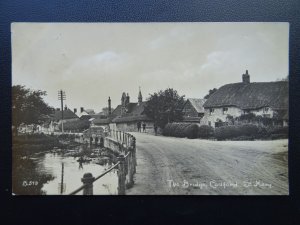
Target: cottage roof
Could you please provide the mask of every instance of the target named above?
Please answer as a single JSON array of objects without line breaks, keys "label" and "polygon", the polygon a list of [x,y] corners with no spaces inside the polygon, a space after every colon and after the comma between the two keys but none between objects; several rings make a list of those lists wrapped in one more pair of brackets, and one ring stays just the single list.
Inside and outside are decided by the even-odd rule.
[{"label": "cottage roof", "polygon": [[[69,109],[67,109],[63,111],[64,116],[63,114],[64,119],[69,119],[78,118],[78,117],[74,112]],[[53,120],[61,120],[62,118],[62,112],[60,110],[56,110],[53,114],[50,115]]]},{"label": "cottage roof", "polygon": [[116,117],[111,121],[114,122],[126,122],[139,121],[143,120],[148,121],[150,120],[147,116],[142,113],[144,113],[144,109],[146,105],[146,102],[142,102],[140,103],[131,103],[127,104],[126,109],[127,110],[125,114],[123,115],[121,115],[121,110],[122,106],[120,105],[118,105],[114,111],[112,113],[113,117]]},{"label": "cottage roof", "polygon": [[129,115],[131,116],[127,116],[117,117],[112,120],[112,122],[117,123],[127,122],[142,121],[151,121],[151,119],[145,115]]},{"label": "cottage roof", "polygon": [[97,118],[93,120],[92,123],[96,125],[105,125],[110,123],[111,119],[109,118],[103,118],[105,119],[101,118]]},{"label": "cottage roof", "polygon": [[186,102],[188,102],[189,101],[193,107],[194,107],[198,114],[199,113],[204,113],[204,109],[203,104],[205,103],[206,99],[190,98],[188,98]]},{"label": "cottage roof", "polygon": [[214,93],[210,96],[203,106],[206,108],[217,107],[230,106],[234,106],[238,107],[242,109],[256,109],[264,107],[270,107],[274,109],[288,109],[288,81],[279,81],[277,82],[267,82],[245,83],[234,83],[225,85],[220,88]]},{"label": "cottage roof", "polygon": [[192,117],[184,116],[183,118],[183,122],[195,122],[200,123],[200,118],[198,117]]}]

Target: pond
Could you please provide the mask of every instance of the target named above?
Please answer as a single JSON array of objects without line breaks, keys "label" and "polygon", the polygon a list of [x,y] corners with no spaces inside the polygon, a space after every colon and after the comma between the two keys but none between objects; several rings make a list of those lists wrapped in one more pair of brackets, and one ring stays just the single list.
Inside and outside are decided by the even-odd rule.
[{"label": "pond", "polygon": [[[15,174],[19,177],[22,177],[22,184],[20,185],[22,189],[27,189],[28,194],[41,193],[47,195],[67,195],[77,189],[82,185],[81,179],[85,173],[92,173],[95,178],[112,166],[111,160],[107,157],[102,160],[100,166],[99,160],[103,158],[98,157],[89,159],[90,161],[80,162],[79,157],[70,156],[72,155],[72,153],[66,154],[59,152],[51,152],[35,154],[26,159],[26,161],[30,161],[32,166],[26,166],[28,163],[24,165],[25,170],[19,170],[19,174]],[[117,195],[117,187],[118,183],[117,170],[113,170],[93,183],[93,195]],[[41,189],[39,190],[35,190],[30,193],[30,188]],[[31,172],[32,169],[32,174],[37,174],[39,175],[30,176]],[[61,185],[62,175],[63,173],[63,185]],[[76,195],[82,195],[82,191],[81,191]],[[20,190],[21,194],[25,190]]]}]

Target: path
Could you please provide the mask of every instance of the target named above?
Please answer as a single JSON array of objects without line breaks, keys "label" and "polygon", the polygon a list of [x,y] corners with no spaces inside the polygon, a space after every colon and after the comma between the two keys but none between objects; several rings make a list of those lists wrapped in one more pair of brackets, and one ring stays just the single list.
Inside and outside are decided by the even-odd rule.
[{"label": "path", "polygon": [[135,176],[135,184],[133,188],[127,190],[127,194],[149,195],[175,195],[179,194],[210,195],[216,195],[220,194],[224,195],[257,194],[271,195],[276,194],[288,194],[287,140],[261,141],[216,141],[195,139],[193,140],[181,138],[166,137],[140,133],[133,133],[137,141],[137,172]]}]

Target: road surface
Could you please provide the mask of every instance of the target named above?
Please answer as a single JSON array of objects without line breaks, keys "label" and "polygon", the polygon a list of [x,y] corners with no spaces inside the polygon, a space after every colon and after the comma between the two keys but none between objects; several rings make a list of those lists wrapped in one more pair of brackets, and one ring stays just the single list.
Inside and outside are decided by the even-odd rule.
[{"label": "road surface", "polygon": [[256,141],[219,141],[195,139],[178,138],[159,136],[143,133],[131,133],[136,137],[137,151],[137,172],[135,175],[135,185],[125,193],[135,195],[230,195],[288,195],[288,165],[287,158],[288,140]]}]

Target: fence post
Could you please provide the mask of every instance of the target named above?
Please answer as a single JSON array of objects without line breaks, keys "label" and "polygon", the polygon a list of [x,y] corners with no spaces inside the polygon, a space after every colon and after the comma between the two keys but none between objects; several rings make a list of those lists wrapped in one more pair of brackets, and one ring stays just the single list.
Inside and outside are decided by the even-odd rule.
[{"label": "fence post", "polygon": [[83,176],[83,178],[81,180],[85,186],[85,188],[83,190],[83,195],[93,195],[93,183],[95,179],[91,173],[85,173]]},{"label": "fence post", "polygon": [[136,139],[133,135],[132,140],[132,147],[133,151],[132,149],[133,157],[133,172],[136,173],[136,167],[137,163],[136,156]]},{"label": "fence post", "polygon": [[126,178],[124,165],[125,161],[124,156],[120,155],[122,156],[118,157],[119,163],[120,161],[118,172],[118,195],[125,195],[125,182]]},{"label": "fence post", "polygon": [[128,188],[132,187],[134,183],[133,177],[134,173],[134,167],[133,162],[134,164],[133,157],[133,149],[131,148],[129,148],[130,153],[128,157],[129,157],[128,162]]}]

